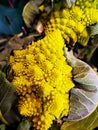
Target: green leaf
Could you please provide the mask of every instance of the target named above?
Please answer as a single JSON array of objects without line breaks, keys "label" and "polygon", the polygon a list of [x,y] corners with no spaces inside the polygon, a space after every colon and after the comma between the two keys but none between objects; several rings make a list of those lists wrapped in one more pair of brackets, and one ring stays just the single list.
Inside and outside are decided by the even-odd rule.
[{"label": "green leaf", "polygon": [[66,0],[67,3],[70,8],[73,4],[73,2],[74,4],[76,0]]},{"label": "green leaf", "polygon": [[31,126],[31,122],[29,120],[25,119],[23,119],[18,126],[17,130],[29,130]]},{"label": "green leaf", "polygon": [[0,109],[0,119],[3,123],[8,124],[8,123],[4,118]]},{"label": "green leaf", "polygon": [[76,86],[71,90],[70,103],[70,109],[69,113],[68,118],[64,118],[65,122],[61,125],[61,129],[59,130],[73,130],[74,127],[75,129],[76,130],[91,130],[97,127],[98,125],[98,79],[97,75],[94,71],[89,65],[82,61],[78,59],[73,55],[72,51],[68,52],[65,48],[65,54],[68,62],[73,68],[73,72],[72,70],[73,75],[73,79],[75,82]]},{"label": "green leaf", "polygon": [[42,0],[30,0],[24,7],[22,15],[23,17],[23,19],[27,27],[29,28],[32,26],[30,25],[34,20],[36,15],[39,14],[39,10],[38,6],[44,1]]},{"label": "green leaf", "polygon": [[56,122],[53,122],[52,126],[51,126],[50,130],[60,130],[60,126],[62,126]]},{"label": "green leaf", "polygon": [[95,111],[95,110],[98,105],[98,77],[94,70],[86,63],[78,59],[73,55],[72,51],[68,52],[65,48],[65,53],[68,63],[72,66],[73,70],[72,69],[73,77],[73,81],[74,81],[76,86],[71,90],[70,99],[70,108],[68,118],[66,118],[67,121],[78,120],[80,120],[87,117],[88,116],[94,111]]},{"label": "green leaf", "polygon": [[90,35],[92,36],[98,34],[98,23],[89,27],[90,29]]},{"label": "green leaf", "polygon": [[69,64],[71,65],[73,69],[72,74],[73,72],[73,80],[78,83],[82,86],[81,88],[91,91],[93,91],[97,89],[98,89],[98,77],[96,73],[88,64],[83,61],[79,59],[74,56],[72,51],[68,52],[65,47],[65,55]]},{"label": "green leaf", "polygon": [[0,130],[6,130],[5,124],[1,124],[0,126]]},{"label": "green leaf", "polygon": [[79,121],[78,121],[64,122],[62,125],[60,130],[73,130],[74,127],[75,129],[76,130],[92,130],[97,127],[98,127],[98,106],[95,111],[90,115],[84,119],[83,119]]},{"label": "green leaf", "polygon": [[15,105],[15,104],[17,97],[15,93],[16,92],[16,88],[7,80],[4,74],[4,72],[3,74],[0,70],[0,120],[6,124],[11,124],[17,121],[19,121],[19,118],[14,111],[13,108]]}]

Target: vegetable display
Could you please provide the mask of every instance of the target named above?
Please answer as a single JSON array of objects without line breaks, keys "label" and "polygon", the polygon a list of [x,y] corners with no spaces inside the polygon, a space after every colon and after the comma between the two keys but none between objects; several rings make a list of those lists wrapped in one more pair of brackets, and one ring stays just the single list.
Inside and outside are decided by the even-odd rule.
[{"label": "vegetable display", "polygon": [[[98,0],[77,0],[76,2],[74,1],[71,7],[67,5],[62,8],[55,9],[49,12],[48,18],[38,20],[43,22],[44,32],[45,35],[39,40],[33,42],[24,49],[18,50],[14,50],[12,55],[10,55],[10,70],[8,76],[11,82],[16,88],[17,95],[19,96],[18,107],[19,114],[32,122],[32,127],[33,125],[34,130],[48,130],[52,125],[54,120],[58,120],[63,118],[67,121],[75,120],[79,120],[86,117],[94,111],[97,106],[98,99],[96,98],[98,94],[98,89],[96,84],[98,83],[98,78],[96,74],[90,67],[83,63],[78,60],[72,55],[66,51],[65,50],[69,49],[77,43],[80,43],[83,47],[87,46],[89,39],[91,35],[89,29],[90,25],[95,25],[98,21]],[[92,77],[95,77],[95,80],[87,80]],[[92,104],[92,110],[90,108]],[[91,102],[94,100],[94,103]]]}]

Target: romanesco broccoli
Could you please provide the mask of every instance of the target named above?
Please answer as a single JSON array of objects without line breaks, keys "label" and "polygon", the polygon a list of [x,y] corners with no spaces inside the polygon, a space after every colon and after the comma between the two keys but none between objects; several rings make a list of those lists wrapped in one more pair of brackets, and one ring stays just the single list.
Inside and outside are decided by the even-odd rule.
[{"label": "romanesco broccoli", "polygon": [[88,31],[86,27],[87,27],[98,22],[98,0],[76,0],[76,3],[71,6],[73,7],[69,8],[66,7],[61,10],[57,10],[51,13],[50,17],[46,23],[45,21],[45,32],[47,36],[48,32],[51,32],[58,28],[61,32],[63,37],[66,41],[66,43],[70,43],[69,42],[73,45],[77,42],[84,46],[86,46],[88,42],[90,36],[89,35]]},{"label": "romanesco broccoli", "polygon": [[67,116],[69,111],[69,93],[70,89],[74,87],[74,84],[72,80],[72,75],[71,70],[72,72],[72,67],[67,64],[66,58],[65,58],[63,49],[64,45],[64,40],[61,35],[61,33],[59,30],[55,30],[55,31],[46,36],[42,39],[37,41],[38,42],[34,42],[25,49],[23,50],[14,50],[14,55],[10,56],[10,60],[11,66],[10,75],[13,75],[13,78],[12,83],[16,86],[17,90],[17,94],[20,96],[18,108],[20,114],[26,117],[31,117],[34,125],[34,129],[37,130],[48,130],[51,125],[53,120],[58,119],[64,116]]}]

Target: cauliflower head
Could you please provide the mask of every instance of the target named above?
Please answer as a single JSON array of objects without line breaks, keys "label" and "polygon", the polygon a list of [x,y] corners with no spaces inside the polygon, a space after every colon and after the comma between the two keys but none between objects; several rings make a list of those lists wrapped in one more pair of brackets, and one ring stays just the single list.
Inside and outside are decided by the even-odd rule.
[{"label": "cauliflower head", "polygon": [[18,108],[19,112],[22,116],[29,117],[32,119],[34,130],[48,130],[52,123],[54,119],[59,119],[64,116],[67,116],[69,111],[69,92],[74,86],[74,84],[72,80],[72,75],[71,70],[72,72],[72,67],[67,64],[66,58],[65,58],[63,49],[64,45],[64,39],[62,38],[60,30],[55,30],[55,31],[49,34],[42,39],[37,41],[38,42],[34,42],[25,49],[21,50],[14,50],[14,53],[10,58],[11,69],[9,75],[13,75],[12,83],[16,86],[17,90],[17,94],[18,94],[20,98],[19,99]]}]

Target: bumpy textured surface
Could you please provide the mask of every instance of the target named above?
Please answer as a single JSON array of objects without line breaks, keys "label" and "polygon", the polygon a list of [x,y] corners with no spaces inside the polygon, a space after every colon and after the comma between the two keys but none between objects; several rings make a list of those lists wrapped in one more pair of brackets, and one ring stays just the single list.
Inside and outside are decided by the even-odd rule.
[{"label": "bumpy textured surface", "polygon": [[58,119],[64,116],[67,116],[69,111],[69,93],[70,89],[74,87],[74,85],[72,81],[72,72],[71,74],[72,67],[67,64],[66,59],[63,55],[64,55],[63,46],[64,48],[64,40],[61,35],[61,33],[59,30],[55,30],[54,32],[49,34],[44,38],[43,39],[36,42],[34,42],[25,49],[23,50],[16,50],[14,51],[14,55],[10,57],[11,68],[10,75],[10,76],[13,75],[13,79],[12,82],[17,88],[17,93],[20,97],[19,102],[18,109],[21,115],[28,117],[31,117],[34,125],[34,130],[48,130],[48,129],[51,125],[53,120]]},{"label": "bumpy textured surface", "polygon": [[89,38],[88,30],[87,32],[86,27],[87,27],[98,22],[98,0],[77,0],[75,4],[70,8],[64,8],[64,9],[52,12],[48,21],[45,26],[45,30],[46,36],[49,32],[53,31],[58,28],[61,32],[63,37],[66,41],[67,43],[71,43],[73,45],[77,42],[78,42],[84,46],[86,46]]}]

